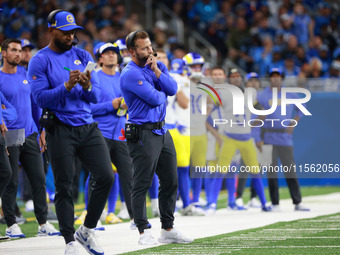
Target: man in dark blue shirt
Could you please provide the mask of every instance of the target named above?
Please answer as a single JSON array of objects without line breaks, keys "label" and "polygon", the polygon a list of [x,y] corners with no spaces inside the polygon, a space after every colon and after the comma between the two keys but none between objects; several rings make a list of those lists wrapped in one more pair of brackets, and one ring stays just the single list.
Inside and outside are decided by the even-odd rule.
[{"label": "man in dark blue shirt", "polygon": [[149,223],[146,214],[146,206],[145,202],[147,190],[150,188],[155,171],[159,178],[160,183],[159,192],[159,207],[162,225],[162,229],[161,236],[158,241],[162,243],[188,243],[194,241],[190,238],[185,237],[173,227],[175,206],[177,193],[177,169],[176,154],[172,138],[164,125],[164,120],[166,112],[166,106],[167,96],[175,95],[177,91],[177,84],[169,74],[166,66],[160,62],[156,62],[153,52],[149,36],[145,31],[136,31],[129,34],[126,40],[127,47],[131,55],[132,59],[123,70],[120,79],[120,84],[123,95],[129,110],[129,122],[125,127],[125,133],[133,166],[132,209],[136,224],[140,233],[139,244],[144,245],[157,244],[156,240],[152,237]]},{"label": "man in dark blue shirt", "polygon": [[31,98],[31,91],[27,80],[25,72],[19,72],[17,67],[21,59],[21,44],[20,40],[14,39],[6,39],[1,45],[4,62],[3,68],[0,72],[0,90],[6,98],[15,108],[19,117],[15,121],[7,123],[8,130],[25,129],[25,143],[20,146],[13,145],[8,147],[10,164],[11,164],[12,176],[4,192],[2,199],[4,216],[7,224],[6,235],[14,238],[25,237],[20,228],[16,222],[15,212],[16,198],[18,186],[18,178],[19,160],[28,175],[32,188],[32,192],[36,218],[39,224],[38,235],[58,235],[60,234],[52,225],[47,222],[47,209],[46,194],[45,177],[42,160],[39,147],[37,140],[37,128],[33,120]]},{"label": "man in dark blue shirt", "polygon": [[[48,149],[54,174],[56,190],[55,203],[61,233],[65,239],[66,245],[65,254],[78,254],[79,252],[75,243],[76,238],[90,254],[104,254],[103,250],[97,241],[94,232],[96,226],[104,207],[114,179],[108,150],[103,136],[93,119],[89,103],[98,103],[100,94],[100,88],[96,72],[83,72],[88,62],[93,60],[90,54],[84,50],[73,47],[74,42],[75,30],[83,28],[76,25],[73,14],[62,10],[58,10],[51,13],[48,19],[51,38],[49,45],[38,52],[30,61],[27,78],[30,82],[33,96],[40,107],[54,113],[53,122],[47,128],[47,135]],[[74,171],[74,161],[76,156],[89,168],[94,181],[89,192],[88,212],[84,224],[80,226],[76,233],[73,226],[74,216],[74,207],[72,197],[72,190]]]}]

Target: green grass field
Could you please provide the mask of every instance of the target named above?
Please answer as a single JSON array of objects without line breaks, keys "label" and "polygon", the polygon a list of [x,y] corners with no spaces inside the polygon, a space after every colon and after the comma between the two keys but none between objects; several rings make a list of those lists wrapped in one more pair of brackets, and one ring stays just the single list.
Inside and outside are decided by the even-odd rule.
[{"label": "green grass field", "polygon": [[[24,234],[28,237],[32,237],[37,235],[38,225],[33,212],[25,212],[23,203],[19,203],[19,206],[23,215],[27,220],[28,222],[20,226]],[[327,194],[340,191],[340,187],[331,186],[327,187],[301,187],[302,196],[310,196]],[[222,191],[219,196],[217,208],[225,208],[227,200],[227,195],[226,191]],[[280,198],[283,199],[290,198],[289,192],[287,188],[280,188]],[[75,214],[80,215],[84,208],[84,203],[79,203],[75,205]],[[244,200],[246,203],[249,199],[250,194],[249,189],[246,189],[244,193]],[[6,225],[0,223],[0,234],[4,235],[5,231]],[[152,217],[151,212],[150,203],[147,203],[148,207],[148,217],[150,218]],[[120,208],[120,202],[117,202],[116,213],[118,213]],[[269,194],[267,189],[266,191],[267,198],[269,202]],[[81,193],[79,201],[83,201],[83,196]],[[53,224],[57,228],[58,230],[58,224]],[[75,229],[79,226],[75,225]]]},{"label": "green grass field", "polygon": [[125,254],[218,254],[249,254],[253,255],[270,254],[280,255],[293,254],[299,255],[322,254],[340,254],[340,213],[331,215],[322,216],[310,219],[306,219],[288,222],[282,222],[259,228],[235,232],[196,240],[190,244],[172,244],[160,246],[154,248],[146,249],[134,252],[124,253]]}]

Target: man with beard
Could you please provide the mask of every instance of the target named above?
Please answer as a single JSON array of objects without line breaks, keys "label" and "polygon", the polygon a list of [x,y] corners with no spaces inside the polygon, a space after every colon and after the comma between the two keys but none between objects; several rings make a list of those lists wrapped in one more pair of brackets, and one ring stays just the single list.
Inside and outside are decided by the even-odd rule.
[{"label": "man with beard", "polygon": [[166,106],[167,96],[172,96],[176,94],[177,90],[177,85],[173,78],[171,78],[165,65],[161,62],[157,62],[153,52],[149,35],[144,31],[134,31],[127,36],[126,43],[128,49],[131,55],[132,59],[123,70],[120,79],[120,84],[122,92],[129,110],[129,122],[125,126],[125,136],[127,140],[130,156],[132,157],[134,174],[133,173],[132,204],[133,215],[140,234],[139,245],[148,245],[157,244],[156,240],[152,237],[149,223],[147,219],[145,202],[147,190],[150,188],[155,171],[159,178],[160,183],[159,192],[159,208],[161,217],[162,227],[161,236],[158,241],[161,243],[188,243],[194,241],[190,238],[184,237],[179,231],[173,228],[174,214],[177,192],[177,169],[176,154],[172,138],[164,125],[164,120],[166,113]]},{"label": "man with beard", "polygon": [[[20,228],[16,223],[15,212],[16,198],[18,186],[18,176],[19,160],[26,172],[32,187],[32,192],[36,218],[39,224],[38,235],[59,235],[60,233],[52,225],[47,222],[47,210],[46,193],[45,176],[43,168],[43,164],[37,139],[37,128],[33,120],[31,100],[31,90],[25,75],[27,73],[18,72],[17,66],[19,65],[21,58],[21,44],[20,40],[14,39],[6,39],[1,45],[4,62],[3,68],[0,72],[0,90],[6,98],[15,108],[19,117],[14,122],[10,122],[7,126],[8,130],[25,129],[25,144],[18,146],[8,146],[10,164],[11,164],[12,175],[2,197],[4,217],[7,223],[6,236],[13,238],[25,237]],[[40,137],[41,141],[44,141],[44,137]]]},{"label": "man with beard", "polygon": [[[66,242],[65,254],[79,254],[75,239],[91,254],[105,254],[96,238],[94,230],[101,215],[114,180],[108,149],[103,136],[93,119],[89,103],[97,103],[101,92],[96,72],[83,72],[88,62],[93,60],[90,54],[84,50],[73,47],[76,29],[83,29],[75,23],[75,19],[72,13],[61,10],[55,10],[48,16],[49,30],[51,37],[49,45],[38,52],[30,61],[27,77],[31,83],[32,93],[38,105],[44,109],[44,115],[48,121],[46,128],[48,147],[51,163],[54,174],[56,190],[55,203],[60,230]],[[72,190],[74,171],[74,164],[75,157],[79,158],[83,164],[87,166],[93,179],[93,183],[90,188],[87,215],[84,223],[76,232],[73,226],[74,218],[74,207],[72,195]]]}]

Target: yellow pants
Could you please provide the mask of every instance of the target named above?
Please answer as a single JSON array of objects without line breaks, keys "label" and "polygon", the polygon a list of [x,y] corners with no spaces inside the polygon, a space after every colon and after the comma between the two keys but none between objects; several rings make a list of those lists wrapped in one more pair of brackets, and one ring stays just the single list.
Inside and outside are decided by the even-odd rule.
[{"label": "yellow pants", "polygon": [[176,152],[177,158],[177,166],[180,167],[185,167],[189,166],[190,162],[190,136],[187,136],[181,135],[177,128],[176,128],[169,130],[173,140]]},{"label": "yellow pants", "polygon": [[191,136],[190,139],[190,149],[191,161],[191,165],[195,167],[196,166],[203,167],[201,166],[206,166],[207,143],[207,137],[206,135],[203,135],[199,136]]}]

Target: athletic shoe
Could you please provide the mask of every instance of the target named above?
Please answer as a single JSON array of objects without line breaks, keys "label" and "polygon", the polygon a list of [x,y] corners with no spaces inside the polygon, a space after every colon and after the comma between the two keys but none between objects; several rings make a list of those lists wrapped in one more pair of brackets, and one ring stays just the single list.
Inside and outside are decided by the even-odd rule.
[{"label": "athletic shoe", "polygon": [[25,210],[26,212],[30,212],[34,211],[34,205],[33,200],[28,200],[25,204]]},{"label": "athletic shoe", "polygon": [[248,209],[243,206],[237,206],[235,202],[232,203],[229,203],[227,207],[227,209],[232,210],[246,210]]},{"label": "athletic shoe", "polygon": [[309,211],[311,210],[300,203],[296,205],[295,206],[295,211]]},{"label": "athletic shoe", "polygon": [[121,207],[120,211],[117,216],[121,219],[126,220],[130,219],[130,216],[127,209],[126,204],[127,203],[123,202],[121,203]]},{"label": "athletic shoe", "polygon": [[262,211],[265,212],[271,212],[272,211],[272,207],[270,206],[262,206]]},{"label": "athletic shoe", "polygon": [[112,224],[120,223],[123,221],[113,213],[109,213],[106,217],[105,223]]},{"label": "athletic shoe", "polygon": [[94,230],[101,231],[105,231],[105,228],[102,224],[100,220],[98,220],[97,225],[94,229]]},{"label": "athletic shoe", "polygon": [[48,208],[47,215],[47,220],[52,223],[58,223],[57,215],[53,212],[51,208]]},{"label": "athletic shoe", "polygon": [[159,243],[185,243],[190,243],[194,241],[194,239],[188,237],[182,236],[184,235],[174,228],[169,231],[162,229],[160,238],[158,240]]},{"label": "athletic shoe", "polygon": [[159,209],[158,198],[154,199],[151,199],[151,201],[152,215],[155,217],[159,217],[160,215]]},{"label": "athletic shoe", "polygon": [[136,230],[137,228],[136,223],[135,225],[134,219],[131,219],[130,222],[130,229],[132,230]]},{"label": "athletic shoe", "polygon": [[158,244],[157,242],[151,234],[151,229],[144,229],[144,233],[140,235],[140,237],[138,241],[138,244],[141,245],[154,245]]},{"label": "athletic shoe", "polygon": [[248,204],[249,207],[257,208],[261,208],[262,206],[259,200],[255,197],[251,199]]},{"label": "athletic shoe", "polygon": [[241,198],[237,198],[235,201],[236,205],[240,207],[244,207],[243,199]]},{"label": "athletic shoe", "polygon": [[278,205],[271,205],[272,210],[270,211],[275,212],[281,212],[280,206]]},{"label": "athletic shoe", "polygon": [[207,206],[206,215],[211,215],[216,213],[216,205],[217,204],[213,203]]},{"label": "athletic shoe", "polygon": [[52,236],[59,235],[57,236],[61,235],[59,231],[55,229],[55,227],[47,221],[46,223],[38,227],[38,236]]},{"label": "athletic shoe", "polygon": [[79,251],[77,245],[75,241],[71,241],[73,242],[69,242],[68,244],[66,244],[65,252],[64,255],[79,255]]},{"label": "athletic shoe", "polygon": [[87,210],[84,210],[79,217],[75,220],[75,224],[77,225],[81,225],[84,224],[85,219],[87,214]]},{"label": "athletic shoe", "polygon": [[182,211],[182,215],[185,216],[205,216],[206,214],[203,208],[202,208],[198,206],[193,205],[195,204],[191,204],[189,205],[185,208]]},{"label": "athletic shoe", "polygon": [[6,228],[6,236],[10,237],[11,238],[24,238],[25,236],[22,232],[19,226],[16,223],[14,224],[10,227]]},{"label": "athletic shoe", "polygon": [[104,255],[104,251],[97,241],[97,238],[94,230],[92,229],[85,228],[82,224],[75,233],[74,236],[75,240],[76,240],[86,249],[89,254],[98,255]]}]

